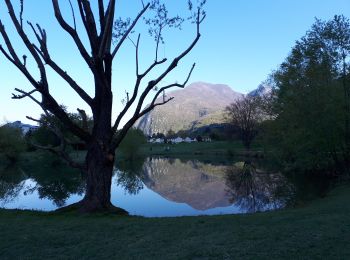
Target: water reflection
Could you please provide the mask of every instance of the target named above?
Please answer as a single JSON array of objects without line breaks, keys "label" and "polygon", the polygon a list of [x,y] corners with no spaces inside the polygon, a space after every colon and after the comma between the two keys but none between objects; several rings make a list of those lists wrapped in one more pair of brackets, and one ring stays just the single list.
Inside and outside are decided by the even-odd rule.
[{"label": "water reflection", "polygon": [[9,166],[4,168],[0,170],[0,206],[7,204],[13,201],[19,194],[24,188],[24,184],[23,179],[26,177],[23,177],[24,173],[18,169],[19,168],[13,166]]},{"label": "water reflection", "polygon": [[257,169],[251,161],[246,161],[237,163],[233,166],[228,168],[226,172],[226,184],[228,188],[227,191],[230,197],[230,202],[238,206],[244,212],[253,212],[262,211],[281,208],[286,206],[291,200],[292,202],[295,193],[294,186],[290,183],[287,180],[281,173],[267,173]]},{"label": "water reflection", "polygon": [[[118,162],[113,178],[112,195],[112,202],[128,211],[132,214],[146,216],[173,216],[211,214],[223,214],[253,212],[273,209],[287,206],[295,195],[295,188],[282,174],[274,173],[267,173],[250,162],[231,163],[206,160],[193,160],[157,158],[149,158],[144,161],[124,162]],[[26,163],[17,167],[0,169],[0,206],[8,208],[32,208],[46,210],[52,210],[78,200],[83,196],[85,183],[79,172],[75,171],[64,165],[38,159],[35,163]]]},{"label": "water reflection", "polygon": [[224,171],[227,166],[215,166],[210,164],[206,164],[196,160],[190,160],[186,162],[176,159],[169,160],[161,158],[154,159],[149,159],[144,163],[143,172],[141,176],[143,183],[150,189],[156,192],[168,200],[181,203],[185,203],[198,210],[204,210],[212,208],[229,206],[231,204],[225,191]]},{"label": "water reflection", "polygon": [[56,165],[55,162],[50,161],[44,162],[39,160],[35,163],[29,163],[19,166],[12,166],[8,168],[4,168],[0,170],[0,205],[5,206],[8,204],[15,202],[16,199],[26,196],[31,198],[35,197],[36,200],[48,200],[53,203],[56,207],[61,207],[65,205],[67,200],[73,195],[83,196],[85,188],[85,184],[79,173],[63,164]]}]

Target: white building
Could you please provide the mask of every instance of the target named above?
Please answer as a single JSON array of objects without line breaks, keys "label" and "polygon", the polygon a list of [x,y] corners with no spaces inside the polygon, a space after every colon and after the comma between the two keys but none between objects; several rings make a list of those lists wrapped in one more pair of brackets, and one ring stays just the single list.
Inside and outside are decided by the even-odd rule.
[{"label": "white building", "polygon": [[180,137],[176,137],[176,138],[171,139],[171,142],[176,144],[179,143],[184,142],[184,139]]},{"label": "white building", "polygon": [[22,121],[17,121],[10,123],[6,124],[6,126],[13,127],[13,128],[17,128],[21,129],[21,130],[24,136],[28,131],[33,131],[39,128],[38,127],[38,126],[31,125],[29,124],[24,124],[20,122]]}]

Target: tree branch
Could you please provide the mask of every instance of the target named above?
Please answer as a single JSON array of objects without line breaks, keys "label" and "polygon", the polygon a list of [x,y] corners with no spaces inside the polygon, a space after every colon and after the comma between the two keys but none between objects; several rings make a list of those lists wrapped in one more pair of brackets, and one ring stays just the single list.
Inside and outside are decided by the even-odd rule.
[{"label": "tree branch", "polygon": [[[151,90],[173,70],[177,65],[180,60],[184,57],[191,51],[198,41],[200,37],[200,25],[206,16],[204,15],[201,17],[200,9],[198,9],[196,21],[196,36],[188,48],[175,58],[167,68],[158,78],[154,80],[149,82],[148,85],[141,95],[137,105],[136,109],[132,118],[138,118],[145,99]],[[168,59],[164,59],[160,61],[155,60],[155,62],[142,74],[137,76],[137,79],[135,84],[133,96],[118,116],[112,129],[113,133],[116,133],[121,120],[136,99],[141,81],[143,77],[147,75],[154,67],[165,62]],[[195,64],[194,64],[186,80],[184,85],[186,84],[194,68]],[[177,86],[181,86],[178,84],[173,84],[170,86],[165,87],[168,88]],[[138,53],[138,45],[137,43],[136,53]],[[159,93],[155,94],[158,98]],[[138,64],[138,55],[137,58],[137,66]],[[145,6],[148,8],[149,5]],[[138,72],[138,65],[137,70]]]},{"label": "tree branch", "polygon": [[151,105],[154,104],[159,95],[164,91],[170,88],[176,87],[180,88],[184,88],[188,82],[195,67],[195,63],[194,63],[191,68],[189,73],[186,79],[183,84],[176,83],[170,84],[159,89],[155,96],[154,97],[151,103]]},{"label": "tree branch", "polygon": [[40,45],[40,51],[35,45],[35,47],[37,51],[42,57],[45,62],[62,78],[67,82],[70,86],[91,108],[93,104],[93,101],[91,97],[75,82],[73,78],[71,78],[67,72],[62,69],[59,65],[52,60],[49,53],[47,45],[47,38],[45,30],[43,30],[37,23],[36,25],[40,35],[38,33],[32,24],[32,23],[28,22],[28,23],[32,29]]},{"label": "tree branch", "polygon": [[85,0],[78,0],[78,3],[81,15],[84,21],[85,28],[87,32],[89,39],[93,55],[94,57],[98,52],[98,46],[97,48],[98,41],[98,37],[97,32],[96,25],[93,13],[91,9],[90,2]]},{"label": "tree branch", "polygon": [[103,0],[98,0],[99,12],[100,25],[101,33],[103,33],[102,31],[105,26],[105,17],[104,4]]},{"label": "tree branch", "polygon": [[143,7],[143,8],[139,13],[132,23],[128,29],[124,34],[120,40],[117,44],[112,53],[112,59],[113,59],[120,48],[125,40],[133,29],[139,20],[149,7],[150,5],[150,3],[147,4],[147,5]]},{"label": "tree branch", "polygon": [[48,91],[48,86],[47,82],[46,71],[43,63],[40,57],[36,51],[32,44],[29,40],[16,16],[12,5],[10,0],[5,0],[11,19],[17,31],[23,42],[35,60],[38,66],[40,73],[41,80],[41,84],[35,84],[38,86],[36,87],[40,86],[43,90]]},{"label": "tree branch", "polygon": [[76,30],[66,23],[62,16],[58,2],[58,0],[52,0],[55,16],[60,25],[66,32],[70,34],[76,45],[77,46],[80,53],[90,68],[93,68],[93,65],[92,60],[90,56],[86,50],[78,35]]},{"label": "tree branch", "polygon": [[75,32],[77,30],[76,23],[75,13],[72,5],[71,0],[69,0],[69,2],[71,9],[73,19],[74,27]]},{"label": "tree branch", "polygon": [[71,167],[79,169],[83,171],[85,171],[87,167],[85,163],[81,163],[77,162],[73,159],[70,156],[66,151],[66,147],[67,143],[61,131],[56,127],[41,120],[35,119],[29,116],[26,116],[27,119],[31,120],[40,124],[44,125],[60,139],[60,146],[59,148],[55,148],[50,146],[43,146],[35,143],[31,141],[31,145],[32,145],[38,149],[45,150],[57,155],[64,159]]},{"label": "tree branch", "polygon": [[169,74],[173,69],[177,67],[179,61],[184,57],[191,51],[198,41],[201,36],[199,31],[201,22],[202,22],[205,17],[204,15],[201,19],[200,10],[199,8],[198,10],[196,26],[197,30],[196,31],[196,36],[195,38],[189,46],[188,48],[175,58],[173,60],[171,63],[161,75],[156,79],[149,82],[148,85],[144,91],[141,95],[136,109],[134,115],[136,115],[140,112],[143,105],[143,103],[145,99],[151,90]]},{"label": "tree branch", "polygon": [[136,73],[137,77],[135,85],[133,94],[130,100],[128,101],[127,102],[125,106],[118,116],[116,120],[112,129],[112,132],[115,133],[119,125],[121,120],[126,113],[135,101],[137,97],[140,85],[143,78],[155,67],[167,61],[165,60],[168,60],[164,58],[163,60],[159,61],[154,61],[144,73],[140,74],[139,73],[139,62],[138,53],[140,36],[139,34],[138,39],[136,45]]},{"label": "tree branch", "polygon": [[167,89],[174,87],[184,88],[186,84],[187,84],[194,69],[195,65],[196,64],[193,64],[190,70],[188,75],[183,84],[180,84],[176,83],[165,86],[159,89],[157,93],[154,97],[150,105],[141,112],[137,114],[134,114],[134,115],[124,126],[121,131],[120,131],[112,142],[111,149],[114,150],[116,149],[125,136],[128,130],[135,124],[137,120],[158,106],[163,105],[174,99],[174,97],[170,97],[170,98],[161,102],[156,103],[157,98],[160,94],[161,93]]},{"label": "tree branch", "polygon": [[115,7],[115,0],[111,0],[109,3],[106,14],[107,18],[105,22],[104,31],[102,32],[101,30],[101,37],[102,37],[99,50],[98,53],[98,57],[103,58],[103,56],[107,51],[109,54],[109,51],[111,40],[113,30],[113,26]]}]

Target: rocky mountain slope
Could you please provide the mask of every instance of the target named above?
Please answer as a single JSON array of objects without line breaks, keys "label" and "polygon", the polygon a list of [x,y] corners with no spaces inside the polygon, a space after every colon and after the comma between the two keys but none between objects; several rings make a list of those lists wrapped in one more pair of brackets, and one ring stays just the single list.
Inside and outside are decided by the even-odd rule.
[{"label": "rocky mountain slope", "polygon": [[166,93],[167,97],[173,97],[175,99],[163,106],[159,106],[139,120],[136,124],[136,127],[142,130],[145,134],[150,135],[154,133],[162,133],[166,134],[170,129],[177,133],[180,130],[190,130],[207,125],[220,123],[224,122],[223,114],[224,108],[237,99],[243,96],[243,94],[233,91],[229,86],[221,84],[212,84],[201,82],[196,82],[186,87],[186,88]]}]

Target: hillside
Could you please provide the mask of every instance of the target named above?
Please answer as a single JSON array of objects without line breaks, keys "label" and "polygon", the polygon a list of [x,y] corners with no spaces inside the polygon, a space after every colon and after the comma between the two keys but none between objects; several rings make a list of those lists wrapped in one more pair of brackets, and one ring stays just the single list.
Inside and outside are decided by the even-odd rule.
[{"label": "hillside", "polygon": [[139,120],[136,124],[136,127],[142,130],[145,134],[150,135],[154,133],[162,133],[166,134],[170,129],[176,132],[180,130],[192,130],[196,128],[211,124],[221,123],[224,121],[223,114],[224,108],[235,100],[243,96],[243,94],[233,91],[229,86],[221,84],[212,84],[201,82],[197,82],[191,84],[185,88],[166,93],[167,97],[175,97],[172,101],[163,106],[159,106]]}]

